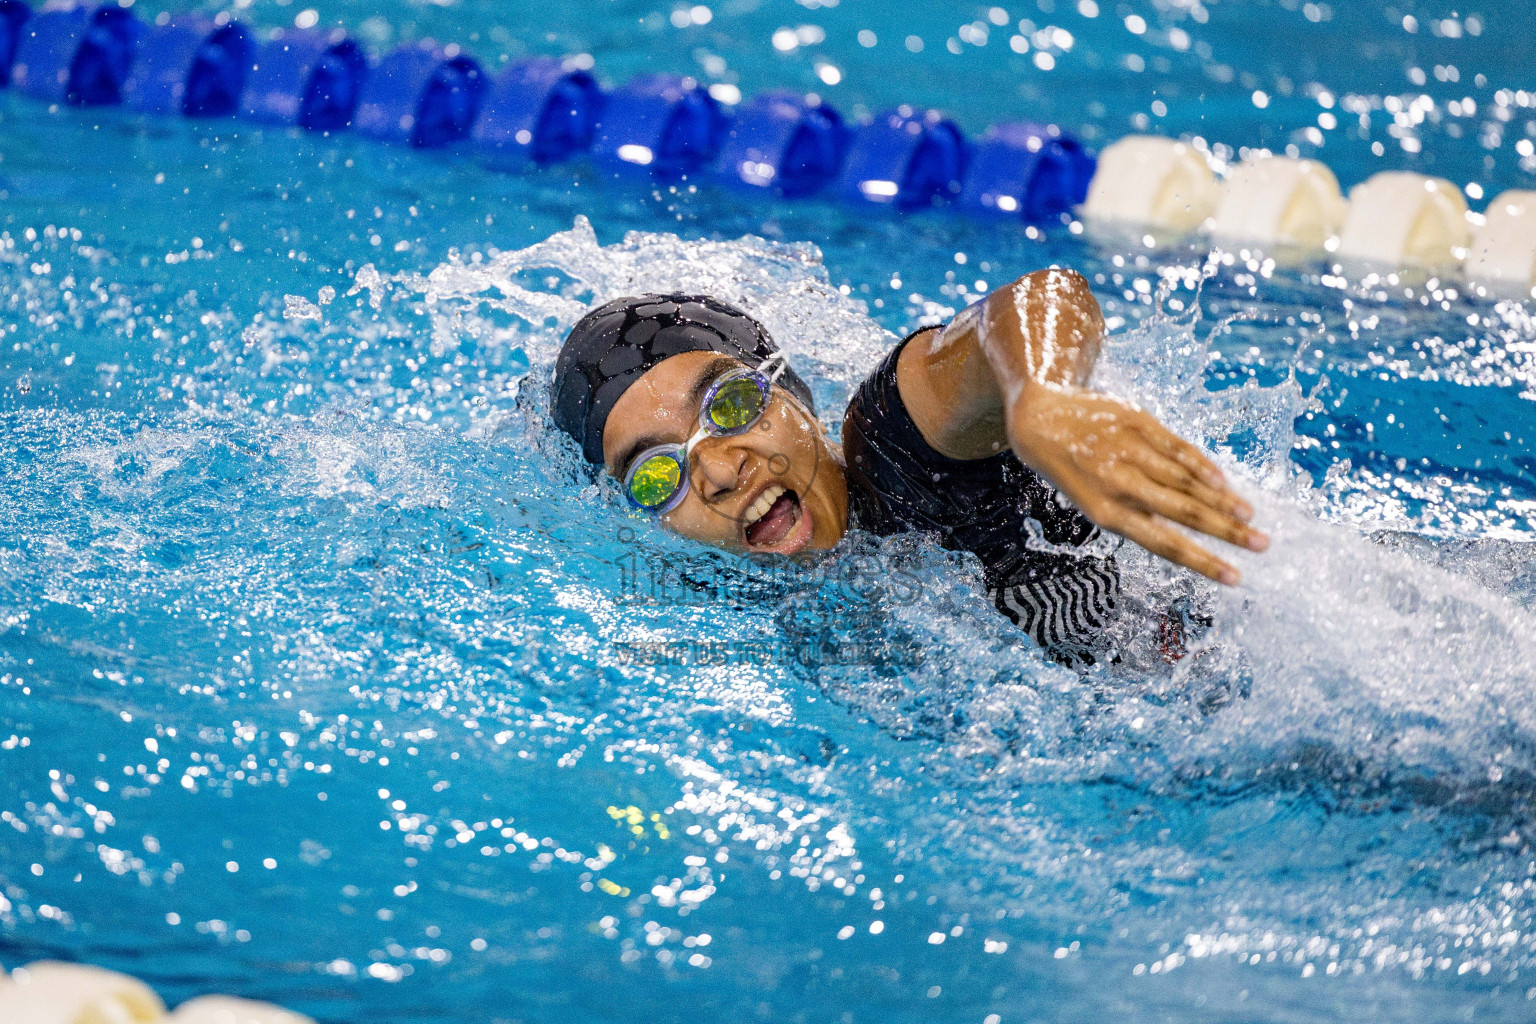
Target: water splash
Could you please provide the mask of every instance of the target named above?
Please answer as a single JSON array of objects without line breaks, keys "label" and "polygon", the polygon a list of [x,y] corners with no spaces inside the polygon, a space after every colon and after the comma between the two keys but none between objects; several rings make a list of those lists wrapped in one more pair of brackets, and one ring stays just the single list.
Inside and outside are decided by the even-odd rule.
[{"label": "water splash", "polygon": [[[853,387],[894,341],[830,281],[812,247],[636,234],[604,247],[583,223],[519,253],[460,253],[425,275],[361,270],[348,293],[311,288],[320,317],[283,318],[289,287],[247,320],[189,299],[171,330],[120,284],[76,310],[85,319],[127,310],[87,356],[97,365],[147,364],[136,411],[7,411],[4,464],[31,467],[3,511],[28,543],[0,549],[0,708],[7,720],[52,722],[13,779],[67,795],[3,808],[31,828],[21,843],[55,834],[65,862],[92,870],[68,829],[93,832],[162,916],[171,906],[237,949],[242,928],[316,977],[401,980],[437,961],[401,936],[457,918],[521,957],[534,920],[612,971],[734,955],[723,930],[702,950],[694,917],[733,907],[804,908],[804,956],[841,956],[815,929],[851,920],[911,929],[918,954],[954,928],[1033,957],[1048,935],[1076,934],[1120,968],[1273,955],[1289,969],[1529,970],[1536,903],[1525,884],[1532,766],[1530,548],[1495,541],[1515,518],[1470,520],[1457,547],[1394,531],[1337,498],[1358,470],[1318,482],[1296,462],[1296,416],[1329,414],[1304,373],[1210,391],[1211,333],[1197,316],[1157,319],[1111,338],[1096,381],[1131,396],[1213,451],[1253,501],[1276,543],[1266,557],[1242,556],[1245,589],[1222,592],[1122,545],[1127,611],[1112,636],[1121,659],[1083,676],[1047,662],[983,598],[976,563],[919,538],[852,538],[821,564],[770,575],[638,524],[547,423],[547,379],[564,329],[593,302],[635,291],[687,287],[716,292],[760,316],[811,380],[831,426]],[[252,849],[279,840],[277,875],[341,941],[321,943],[229,894],[226,839]],[[7,888],[0,925],[36,935],[38,907],[100,923],[50,869]],[[62,715],[85,708],[122,783],[92,794],[95,747],[80,754]],[[787,655],[748,663],[642,660],[635,653],[761,650]],[[1186,658],[1170,666],[1158,626],[1173,607],[1192,625]],[[810,641],[859,651],[855,659],[798,657]],[[661,600],[636,600],[640,569],[662,574]],[[26,303],[45,306],[58,287],[30,274]],[[194,898],[164,879],[174,862],[200,883]],[[897,874],[939,905],[900,904]],[[1425,863],[1437,865],[1437,886],[1398,885]],[[1239,319],[1215,327],[1225,347],[1252,328]],[[261,835],[226,824],[237,805]],[[185,938],[170,925],[153,940],[170,949]]]},{"label": "water splash", "polygon": [[862,304],[843,295],[829,281],[817,248],[807,243],[788,244],[748,238],[725,242],[684,240],[672,234],[629,232],[617,245],[601,246],[588,220],[579,216],[571,229],[525,249],[502,253],[456,255],[427,274],[398,274],[389,282],[421,296],[432,317],[435,338],[476,332],[486,324],[476,310],[503,311],[541,329],[531,354],[542,363],[551,364],[566,331],[591,307],[626,295],[670,291],[706,293],[738,305],[757,317],[797,365],[808,366],[817,377],[847,386],[871,357],[889,346],[891,337],[868,319]]}]

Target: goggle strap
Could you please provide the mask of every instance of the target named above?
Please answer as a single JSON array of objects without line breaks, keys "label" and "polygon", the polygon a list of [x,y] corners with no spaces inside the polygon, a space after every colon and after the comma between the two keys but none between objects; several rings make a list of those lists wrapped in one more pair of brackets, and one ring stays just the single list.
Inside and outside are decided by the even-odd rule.
[{"label": "goggle strap", "polygon": [[758,373],[765,373],[772,364],[774,368],[768,378],[770,385],[777,383],[778,378],[787,370],[787,358],[782,351],[776,351],[768,356],[758,367]]}]

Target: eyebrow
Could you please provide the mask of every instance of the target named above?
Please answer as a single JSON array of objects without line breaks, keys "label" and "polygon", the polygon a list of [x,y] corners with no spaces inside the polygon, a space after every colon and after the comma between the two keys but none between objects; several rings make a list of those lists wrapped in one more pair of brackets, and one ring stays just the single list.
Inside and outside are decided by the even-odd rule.
[{"label": "eyebrow", "polygon": [[[692,409],[697,407],[711,384],[724,373],[740,365],[737,360],[722,356],[705,364],[698,373],[683,400],[683,407]],[[667,443],[667,437],[654,433],[649,433],[638,438],[626,448],[615,464],[619,472],[615,475],[621,479],[633,460],[646,450]]]}]

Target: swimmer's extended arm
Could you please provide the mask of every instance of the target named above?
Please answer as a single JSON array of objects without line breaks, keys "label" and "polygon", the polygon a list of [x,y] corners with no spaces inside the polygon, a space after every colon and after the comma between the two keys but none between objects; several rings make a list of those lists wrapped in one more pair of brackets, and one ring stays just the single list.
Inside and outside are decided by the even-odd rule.
[{"label": "swimmer's extended arm", "polygon": [[1060,490],[1095,524],[1120,534],[1163,557],[1221,582],[1237,584],[1238,572],[1169,524],[1169,520],[1251,550],[1267,548],[1268,538],[1247,526],[1253,509],[1227,486],[1220,471],[1199,451],[1129,402],[1086,388],[1105,328],[1099,307],[1082,275],[1056,268],[1030,274],[998,290],[946,328],[914,339],[901,353],[896,376],[903,401],[926,440],[938,451],[956,459],[983,458],[1007,447]]}]

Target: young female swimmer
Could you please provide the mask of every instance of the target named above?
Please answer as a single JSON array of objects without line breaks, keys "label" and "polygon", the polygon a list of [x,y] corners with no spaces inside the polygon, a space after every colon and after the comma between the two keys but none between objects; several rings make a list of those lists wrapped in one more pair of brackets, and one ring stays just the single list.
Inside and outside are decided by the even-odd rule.
[{"label": "young female swimmer", "polygon": [[1175,528],[1173,523],[1258,552],[1269,538],[1247,525],[1254,514],[1207,458],[1134,405],[1086,386],[1105,329],[1100,310],[1081,274],[1051,268],[1026,275],[966,309],[948,327],[919,330],[899,344],[855,392],[844,419],[841,447],[824,434],[805,383],[789,369],[761,324],[730,304],[705,296],[651,295],[616,300],[590,312],[570,331],[557,361],[553,397],[554,421],[580,444],[586,458],[622,481],[630,502],[682,536],[737,552],[788,554],[831,547],[852,527],[883,535],[912,530],[934,533],[947,548],[972,551],[981,559],[987,593],[997,607],[1055,657],[1068,662],[1090,661],[1094,639],[1111,618],[1120,596],[1116,563],[1094,542],[1102,527],[1225,585],[1239,582],[1237,570]]}]

